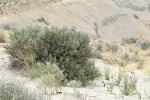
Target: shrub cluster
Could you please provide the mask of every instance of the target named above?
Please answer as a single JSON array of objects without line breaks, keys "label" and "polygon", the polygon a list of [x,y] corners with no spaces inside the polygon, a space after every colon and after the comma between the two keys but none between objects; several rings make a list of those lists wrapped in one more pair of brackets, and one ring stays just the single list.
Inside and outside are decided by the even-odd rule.
[{"label": "shrub cluster", "polygon": [[34,93],[31,93],[21,85],[17,83],[17,84],[14,82],[8,82],[4,80],[0,80],[0,100],[34,100],[38,99],[39,100],[44,100],[41,98],[43,97],[39,95]]},{"label": "shrub cluster", "polygon": [[126,37],[122,39],[122,41],[123,43],[132,44],[137,42],[137,38],[133,37]]},{"label": "shrub cluster", "polygon": [[126,52],[122,54],[121,57],[124,61],[129,62],[131,61],[136,62],[140,62],[142,60],[139,55],[135,54],[131,54]]},{"label": "shrub cluster", "polygon": [[113,43],[106,43],[106,49],[110,51],[114,52],[118,51],[119,47],[117,44]]},{"label": "shrub cluster", "polygon": [[150,41],[138,38],[132,37],[126,37],[122,39],[122,42],[128,44],[136,44],[136,45],[141,47],[142,50],[148,50],[146,49],[150,48]]},{"label": "shrub cluster", "polygon": [[92,55],[91,49],[89,46],[90,39],[89,39],[88,35],[81,32],[79,32],[73,31],[67,28],[60,28],[60,29],[56,27],[47,28],[33,27],[28,27],[28,28],[20,30],[21,31],[14,31],[14,33],[12,36],[12,41],[10,45],[7,48],[8,53],[12,56],[12,60],[18,62],[25,67],[31,68],[33,64],[34,63],[41,62],[45,64],[48,60],[49,61],[53,63],[56,63],[60,69],[61,70],[62,70],[64,75],[68,81],[73,80],[81,81],[84,86],[89,80],[93,80],[100,75],[97,69],[96,70],[93,63],[89,61],[89,58],[93,56]]},{"label": "shrub cluster", "polygon": [[150,41],[145,40],[141,39],[137,41],[137,43],[141,48],[143,50],[148,50],[146,49],[150,48]]}]

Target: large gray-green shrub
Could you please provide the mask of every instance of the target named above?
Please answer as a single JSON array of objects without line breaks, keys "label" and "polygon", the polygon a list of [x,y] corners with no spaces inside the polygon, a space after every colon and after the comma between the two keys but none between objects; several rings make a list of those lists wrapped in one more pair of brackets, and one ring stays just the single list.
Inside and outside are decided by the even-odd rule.
[{"label": "large gray-green shrub", "polygon": [[60,28],[54,27],[48,28],[32,27],[28,27],[28,28],[20,30],[21,31],[15,31],[12,37],[12,41],[10,45],[7,48],[8,53],[12,56],[13,60],[19,62],[22,66],[26,66],[31,67],[32,63],[35,62],[41,62],[46,63],[44,62],[50,61],[53,63],[57,63],[59,68],[62,70],[68,81],[73,80],[77,80],[81,81],[84,86],[89,80],[93,80],[100,75],[97,69],[95,69],[94,64],[88,59],[92,57],[91,47],[90,49],[89,45],[90,39],[88,35],[86,33],[73,31],[67,28]]}]

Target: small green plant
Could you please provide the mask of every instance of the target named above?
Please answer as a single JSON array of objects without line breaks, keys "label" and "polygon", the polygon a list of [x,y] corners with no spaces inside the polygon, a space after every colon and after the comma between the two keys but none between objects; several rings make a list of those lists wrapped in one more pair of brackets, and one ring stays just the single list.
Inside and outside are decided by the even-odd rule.
[{"label": "small green plant", "polygon": [[6,41],[5,34],[4,33],[0,33],[0,43],[5,43]]},{"label": "small green plant", "polygon": [[135,46],[130,48],[130,52],[131,52],[135,55],[139,55],[139,54],[141,50],[141,48],[136,46],[135,48]]},{"label": "small green plant", "polygon": [[135,54],[131,55],[131,61],[136,62],[140,62],[141,60],[140,56]]},{"label": "small green plant", "polygon": [[133,76],[130,78],[131,82],[131,87],[133,90],[137,90],[136,89],[137,80],[135,76]]},{"label": "small green plant", "polygon": [[138,16],[134,14],[134,18],[139,19],[139,17]]},{"label": "small green plant", "polygon": [[42,17],[36,20],[41,23],[42,22],[47,25],[49,25],[49,23],[44,19],[46,18]]},{"label": "small green plant", "polygon": [[137,82],[136,78],[128,77],[130,76],[126,75],[124,77],[123,85],[123,89],[121,90],[122,94],[128,96],[134,94],[136,90],[136,82]]},{"label": "small green plant", "polygon": [[104,70],[104,76],[106,80],[110,80],[110,68],[109,67],[105,67]]},{"label": "small green plant", "polygon": [[73,80],[69,82],[68,81],[67,86],[77,88],[82,86],[81,83],[81,82],[74,80]]},{"label": "small green plant", "polygon": [[99,26],[97,22],[92,23],[94,24],[93,27],[94,30],[96,34],[100,39],[101,37],[99,33]]},{"label": "small green plant", "polygon": [[131,60],[131,55],[128,53],[126,52],[122,54],[121,58],[127,62]]},{"label": "small green plant", "polygon": [[140,69],[142,69],[144,66],[144,61],[145,63],[144,59],[141,59],[138,64],[137,68]]},{"label": "small green plant", "polygon": [[103,44],[98,44],[97,46],[97,50],[100,51],[102,51],[103,46],[101,45]]},{"label": "small green plant", "polygon": [[123,78],[124,74],[124,72],[120,69],[119,68],[118,76],[116,82],[117,85],[119,86]]},{"label": "small green plant", "polygon": [[110,84],[107,88],[107,89],[111,94],[113,91],[114,85],[112,84]]}]

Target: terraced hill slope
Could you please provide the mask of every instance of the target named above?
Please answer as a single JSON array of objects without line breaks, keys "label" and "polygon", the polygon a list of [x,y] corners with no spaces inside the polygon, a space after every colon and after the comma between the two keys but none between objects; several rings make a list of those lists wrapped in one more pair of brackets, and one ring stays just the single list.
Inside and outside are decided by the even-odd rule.
[{"label": "terraced hill slope", "polygon": [[[51,0],[39,0],[37,1],[23,1],[16,4],[16,3],[5,4],[1,4],[0,11],[0,25],[8,25],[13,26],[20,27],[28,25],[39,25],[54,26],[52,25],[61,26],[66,26],[76,28],[79,30],[85,31],[89,33],[93,37],[100,38],[112,41],[116,41],[121,40],[122,37],[129,36],[141,36],[150,39],[150,33],[149,29],[150,19],[149,5],[148,7],[149,1],[147,0],[63,0],[56,3],[52,3]],[[39,22],[40,17],[44,19],[44,22],[42,21]]]}]

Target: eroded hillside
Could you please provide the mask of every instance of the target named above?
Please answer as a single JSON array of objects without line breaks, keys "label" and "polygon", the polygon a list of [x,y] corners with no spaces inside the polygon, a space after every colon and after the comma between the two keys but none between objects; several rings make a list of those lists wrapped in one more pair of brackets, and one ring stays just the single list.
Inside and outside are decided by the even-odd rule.
[{"label": "eroded hillside", "polygon": [[[149,17],[150,15],[148,7],[148,1],[138,0],[132,0],[128,1],[124,0],[74,0],[63,0],[56,3],[50,2],[52,0],[48,1],[43,1],[34,2],[28,3],[28,1],[16,4],[15,3],[7,4],[1,6],[0,23],[1,25],[5,25],[9,24],[11,26],[22,27],[28,25],[35,25],[40,24],[38,25],[54,26],[52,25],[61,26],[66,26],[76,28],[79,30],[85,31],[89,33],[93,37],[100,37],[103,39],[105,39],[113,41],[117,41],[126,36],[141,36],[145,38],[149,39],[149,33],[150,35],[149,26]],[[46,23],[40,22],[37,20],[41,18],[41,17],[45,19]]]},{"label": "eroded hillside", "polygon": [[[149,100],[150,98],[150,19],[150,0],[0,0],[0,99],[6,100],[10,99],[21,100]],[[84,33],[87,32],[90,36],[90,37]],[[60,28],[60,27],[68,26],[65,28]],[[49,28],[42,28],[45,26]],[[50,27],[52,26],[58,26],[56,27]]]}]

